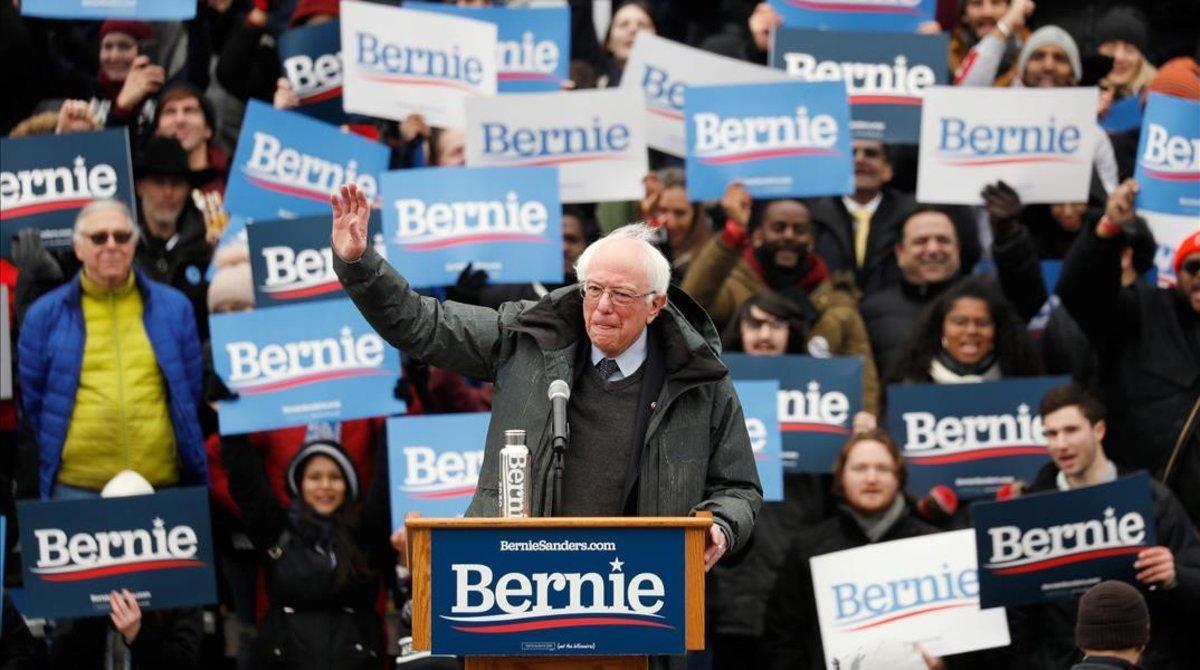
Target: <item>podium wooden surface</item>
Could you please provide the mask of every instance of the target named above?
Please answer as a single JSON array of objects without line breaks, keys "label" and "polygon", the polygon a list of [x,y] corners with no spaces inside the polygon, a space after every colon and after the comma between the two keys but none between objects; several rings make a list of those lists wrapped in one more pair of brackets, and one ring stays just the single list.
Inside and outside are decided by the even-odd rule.
[{"label": "podium wooden surface", "polygon": [[[462,529],[511,529],[518,530],[557,529],[600,529],[609,528],[632,529],[679,529],[684,532],[685,644],[687,650],[704,650],[704,547],[712,522],[711,513],[701,512],[691,517],[559,517],[507,518],[425,518],[411,514],[405,521],[408,543],[408,562],[412,577],[412,645],[414,650],[425,651],[431,649],[431,531]],[[466,657],[467,670],[548,670],[552,668],[565,668],[595,670],[644,670],[648,664],[647,656],[494,656],[490,657]]]}]

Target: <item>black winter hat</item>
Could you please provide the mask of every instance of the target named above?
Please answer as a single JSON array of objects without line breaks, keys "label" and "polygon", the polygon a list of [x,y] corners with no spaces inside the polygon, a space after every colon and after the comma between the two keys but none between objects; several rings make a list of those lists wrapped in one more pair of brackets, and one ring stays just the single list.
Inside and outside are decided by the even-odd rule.
[{"label": "black winter hat", "polygon": [[1109,580],[1099,583],[1084,594],[1079,603],[1076,627],[1076,644],[1080,649],[1095,650],[1117,650],[1144,647],[1149,639],[1150,618],[1144,597],[1137,589],[1127,583]]},{"label": "black winter hat", "polygon": [[1099,45],[1111,41],[1122,41],[1136,46],[1144,57],[1148,52],[1148,23],[1143,14],[1135,8],[1123,5],[1112,7],[1097,20],[1095,27],[1095,44]]},{"label": "black winter hat", "polygon": [[178,140],[172,137],[155,136],[147,139],[133,166],[135,178],[147,176],[181,176],[188,180],[194,187],[211,181],[217,172],[211,169],[191,170],[187,154]]},{"label": "black winter hat", "polygon": [[338,443],[326,440],[315,440],[305,444],[290,460],[286,473],[285,481],[289,494],[294,498],[300,497],[300,483],[304,473],[304,465],[312,456],[323,455],[334,461],[341,471],[346,483],[346,501],[356,501],[359,496],[359,485],[357,473],[348,455]]}]

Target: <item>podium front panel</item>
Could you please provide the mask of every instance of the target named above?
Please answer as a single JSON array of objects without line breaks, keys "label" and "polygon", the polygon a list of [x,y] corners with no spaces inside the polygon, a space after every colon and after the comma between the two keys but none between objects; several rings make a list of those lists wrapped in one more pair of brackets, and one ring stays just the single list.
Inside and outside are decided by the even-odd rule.
[{"label": "podium front panel", "polygon": [[685,571],[685,531],[680,528],[436,528],[431,531],[431,651],[436,654],[477,655],[567,656],[685,654],[686,604]]}]

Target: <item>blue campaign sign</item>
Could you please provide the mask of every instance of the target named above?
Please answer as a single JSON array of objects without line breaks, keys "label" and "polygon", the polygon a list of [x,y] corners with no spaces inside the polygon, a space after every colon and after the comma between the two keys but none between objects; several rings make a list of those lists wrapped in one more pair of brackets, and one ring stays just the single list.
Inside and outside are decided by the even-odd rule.
[{"label": "blue campaign sign", "polygon": [[799,355],[769,356],[754,356],[730,353],[722,355],[722,360],[729,369],[734,380],[777,380],[779,385],[777,400],[777,415],[782,435],[782,456],[784,469],[795,472],[831,472],[834,458],[850,435],[853,417],[862,406],[862,360],[858,357],[817,358]]},{"label": "blue campaign sign", "polygon": [[209,315],[214,370],[238,398],[220,402],[219,418],[221,435],[268,430],[322,420],[339,420],[383,416],[405,412],[405,404],[394,397],[394,388],[400,373],[399,351],[386,344],[364,319],[349,299]]},{"label": "blue campaign sign", "polygon": [[769,83],[689,87],[685,103],[687,189],[690,200],[719,199],[730,182],[740,180],[754,198],[848,194],[853,191],[853,162],[851,148],[849,104],[845,85],[840,82],[781,82]]},{"label": "blue campaign sign", "polygon": [[1140,95],[1130,95],[1115,102],[1111,105],[1106,115],[1097,120],[1102,129],[1109,133],[1120,133],[1140,127],[1142,122],[1142,109]]},{"label": "blue campaign sign", "polygon": [[770,60],[771,66],[803,81],[846,81],[852,114],[850,125],[854,139],[878,140],[887,143],[918,143],[920,134],[922,92],[928,87],[947,84],[946,54],[948,49],[948,35],[888,34],[783,28],[775,31]]},{"label": "blue campaign sign", "polygon": [[39,228],[44,245],[54,249],[71,246],[74,217],[82,207],[92,200],[106,198],[117,199],[136,209],[127,129],[123,128],[96,132],[46,135],[15,139],[0,139],[0,255],[8,257],[12,236],[21,229],[30,227]]},{"label": "blue campaign sign", "polygon": [[278,42],[278,51],[283,74],[289,81],[293,90],[299,99],[300,105],[293,111],[333,124],[347,123],[347,116],[342,105],[342,71],[340,26],[337,19],[320,24],[294,28],[281,33]]},{"label": "blue campaign sign", "polygon": [[424,517],[453,517],[463,515],[473,497],[482,464],[490,412],[440,415],[392,417],[387,422],[391,509],[393,528],[400,528],[407,513],[418,512]]},{"label": "blue campaign sign", "polygon": [[[333,269],[330,235],[331,225],[330,216],[326,214],[295,219],[250,222],[246,227],[255,296],[255,306],[261,308],[323,300],[342,299],[346,296]],[[368,225],[368,237],[376,250],[386,257],[386,251],[381,230],[381,217],[378,210],[372,210]]]},{"label": "blue campaign sign", "polygon": [[741,403],[763,493],[763,501],[779,501],[783,499],[783,469],[781,436],[777,411],[779,390],[779,383],[775,380],[744,380],[734,382],[735,389]]},{"label": "blue campaign sign", "polygon": [[329,214],[329,195],[343,184],[355,181],[373,202],[378,194],[378,175],[388,168],[389,151],[386,146],[340,130],[333,126],[294,112],[277,110],[263,102],[251,100],[248,105],[227,186],[225,203],[229,213],[253,219],[295,218],[303,215]]},{"label": "blue campaign sign", "polygon": [[1135,177],[1138,182],[1137,208],[1178,216],[1200,217],[1200,103],[1151,92],[1145,109],[1138,149]]},{"label": "blue campaign sign", "polygon": [[814,28],[826,30],[859,30],[870,31],[915,32],[921,23],[934,20],[936,0],[769,0],[769,4],[782,16],[785,26]]},{"label": "blue campaign sign", "polygon": [[383,174],[383,233],[391,262],[404,270],[405,277],[415,287],[452,285],[468,263],[486,271],[494,283],[563,282],[561,207],[556,167],[502,168],[412,169]]},{"label": "blue campaign sign", "polygon": [[552,655],[683,654],[685,650],[684,532],[680,529],[612,528],[604,529],[506,529],[502,530],[432,529],[431,578],[432,653],[467,655]]},{"label": "blue campaign sign", "polygon": [[1031,482],[1039,469],[1049,461],[1041,419],[1037,409],[1043,395],[1050,389],[1068,382],[1068,377],[1039,377],[968,384],[905,384],[888,386],[888,428],[901,445],[908,465],[908,489],[915,495],[923,495],[936,485],[952,486],[960,498],[991,498],[999,488],[1016,480]]},{"label": "blue campaign sign", "polygon": [[145,21],[170,21],[189,20],[194,18],[197,4],[195,0],[22,0],[20,7],[21,15],[55,19],[137,19]]},{"label": "blue campaign sign", "polygon": [[1079,596],[1101,580],[1121,580],[1139,587],[1134,566],[1137,552],[1156,545],[1156,523],[1148,474],[1141,472],[1111,482],[1071,490],[1032,494],[1001,502],[976,503],[971,509],[978,557],[981,607],[1026,605]]},{"label": "blue campaign sign", "polygon": [[110,611],[108,593],[127,589],[134,594],[141,609],[160,609],[211,604],[216,602],[213,551],[207,491],[202,487],[164,489],[152,495],[84,500],[21,501],[17,502],[25,589],[28,597],[27,615],[51,618],[104,615]]},{"label": "blue campaign sign", "polygon": [[468,7],[426,2],[404,2],[404,8],[436,12],[493,23],[497,28],[497,93],[552,92],[562,90],[562,82],[569,78],[570,43],[570,23],[569,8],[564,4],[560,6],[520,8],[500,7]]}]

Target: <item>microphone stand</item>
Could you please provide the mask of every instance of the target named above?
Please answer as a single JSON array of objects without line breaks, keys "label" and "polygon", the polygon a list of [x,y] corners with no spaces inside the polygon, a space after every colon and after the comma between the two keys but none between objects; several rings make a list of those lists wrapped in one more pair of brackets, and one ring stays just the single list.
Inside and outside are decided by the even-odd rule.
[{"label": "microphone stand", "polygon": [[568,436],[555,436],[552,440],[553,458],[554,462],[553,467],[553,496],[551,508],[551,515],[555,517],[561,516],[562,482],[562,478],[564,463],[564,457],[567,446]]}]

